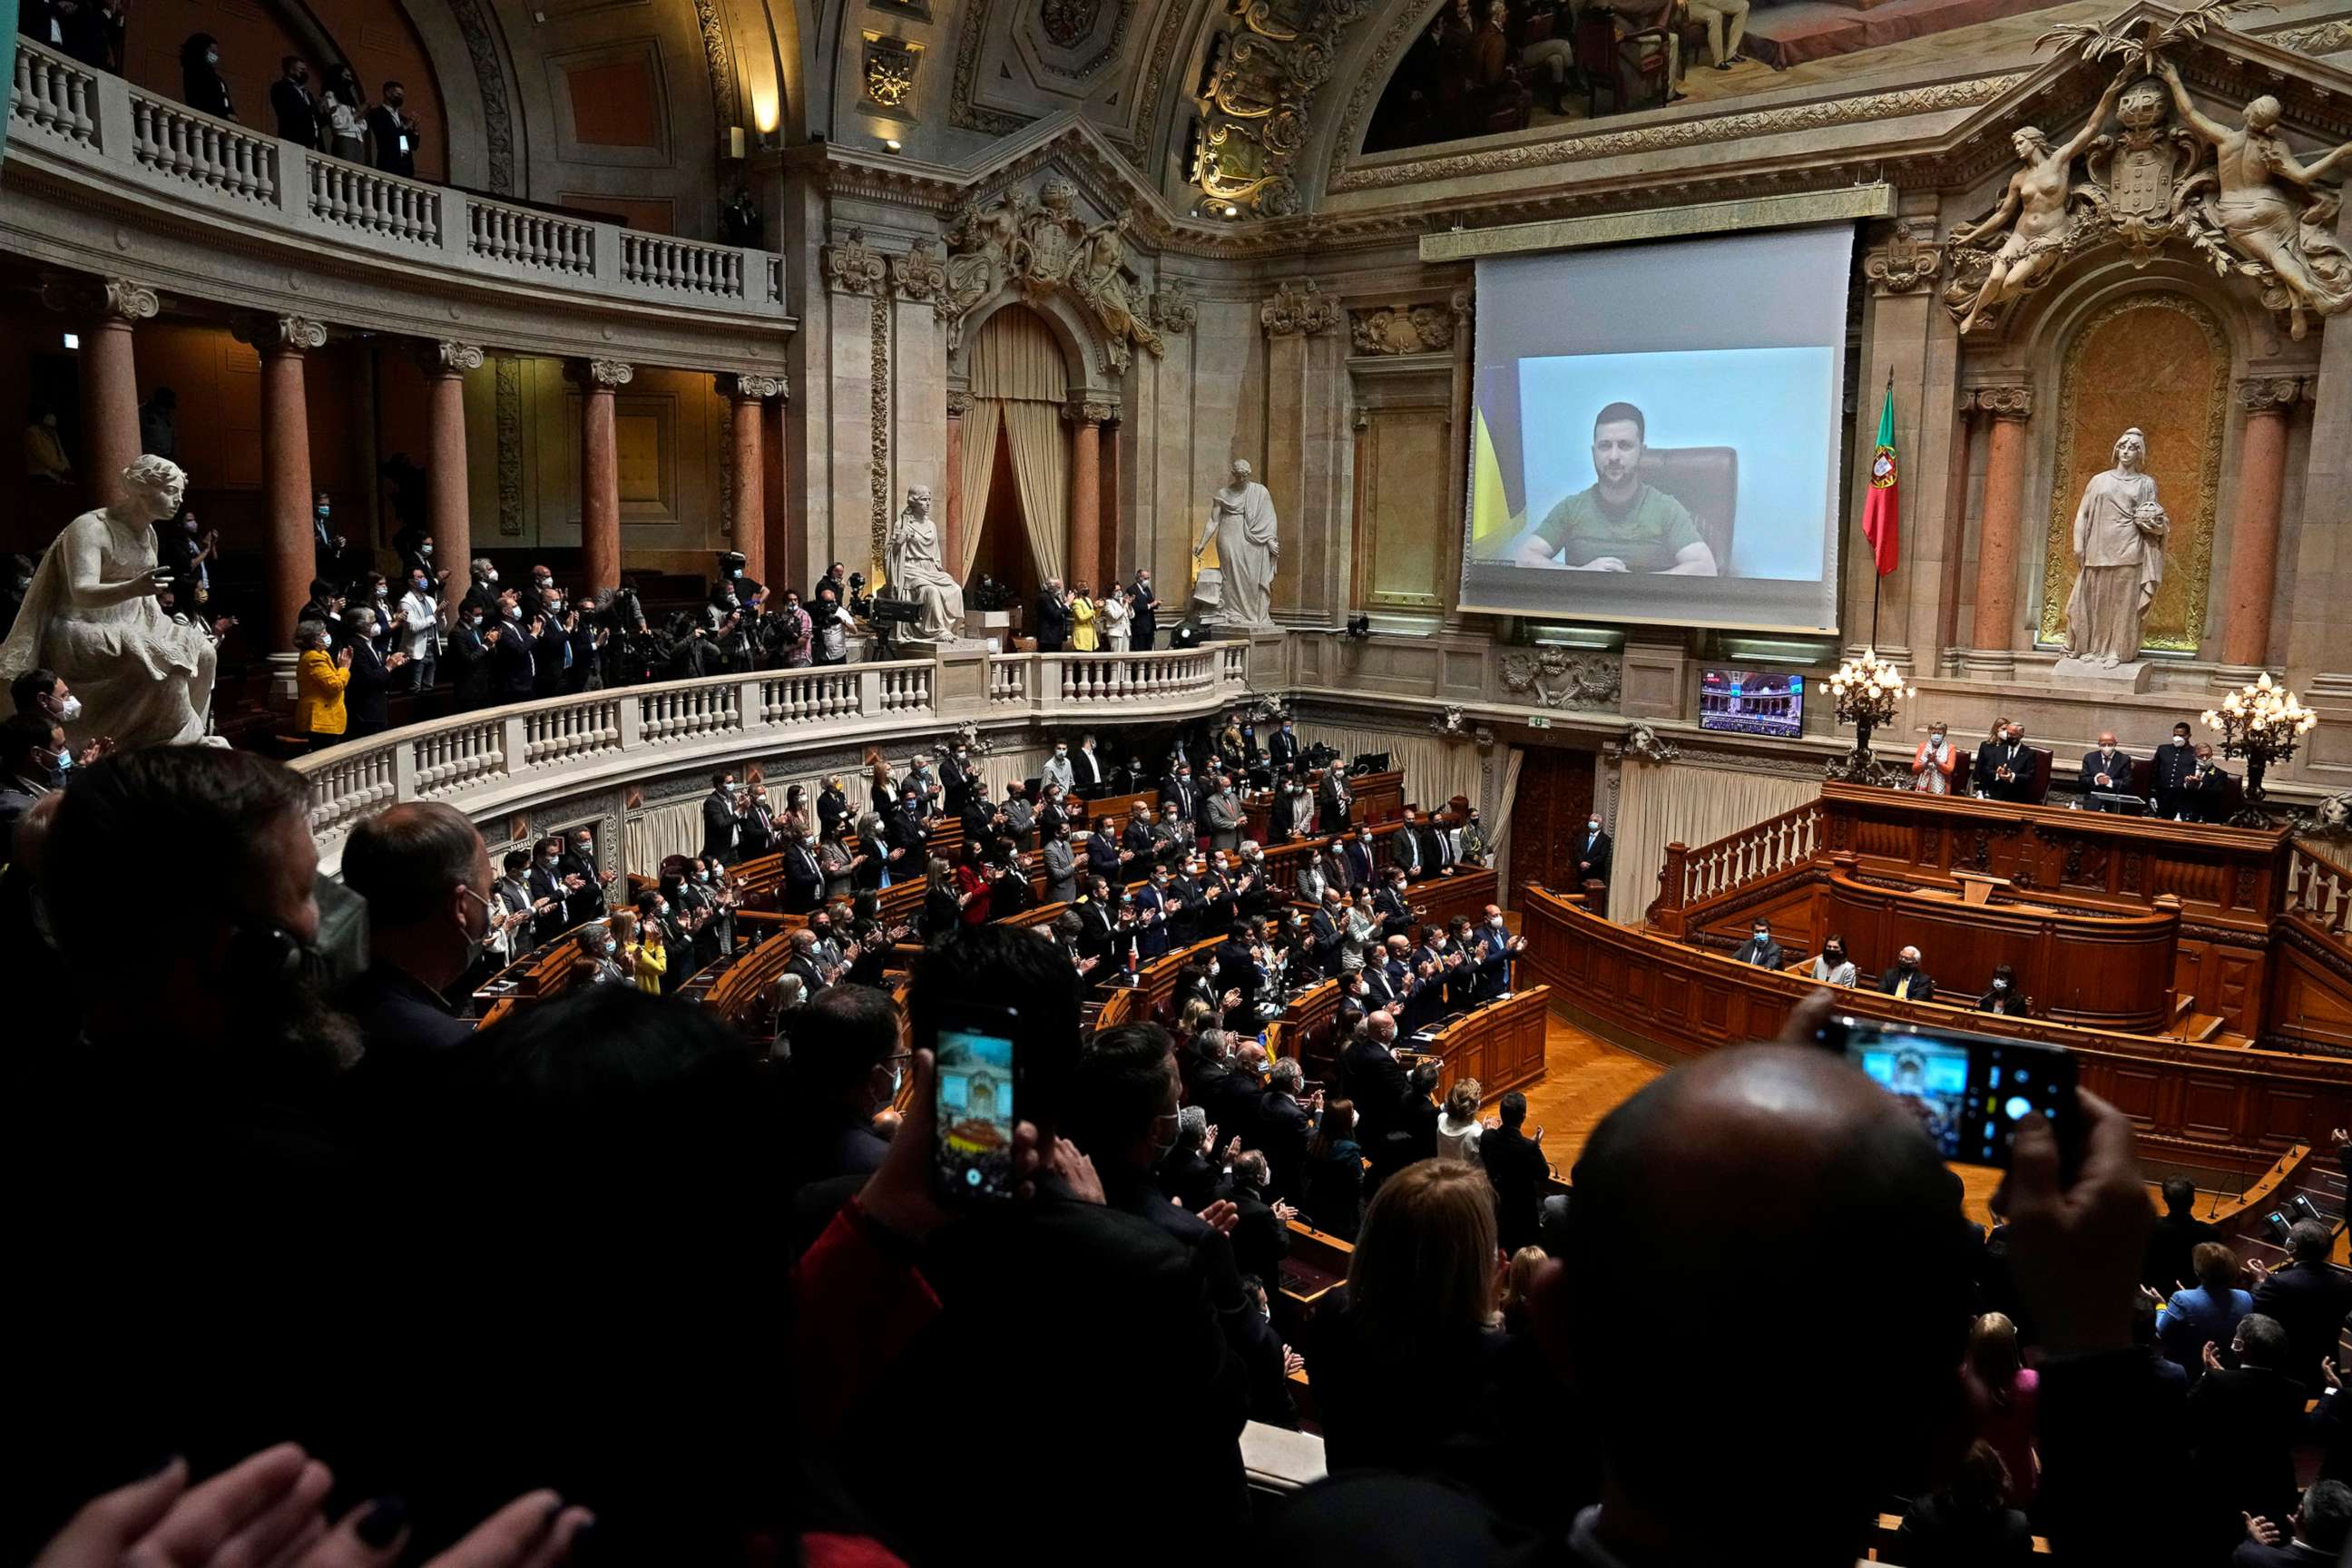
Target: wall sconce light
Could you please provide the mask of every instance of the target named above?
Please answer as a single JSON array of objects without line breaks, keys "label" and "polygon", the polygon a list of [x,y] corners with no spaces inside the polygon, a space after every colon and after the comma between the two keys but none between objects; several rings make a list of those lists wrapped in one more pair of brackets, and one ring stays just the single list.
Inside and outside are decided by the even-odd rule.
[{"label": "wall sconce light", "polygon": [[887,137],[882,140],[885,150],[894,154],[900,153],[903,150],[902,142],[897,138],[893,137]]},{"label": "wall sconce light", "polygon": [[747,155],[747,136],[744,129],[740,126],[730,126],[726,133],[726,157],[740,161]]}]

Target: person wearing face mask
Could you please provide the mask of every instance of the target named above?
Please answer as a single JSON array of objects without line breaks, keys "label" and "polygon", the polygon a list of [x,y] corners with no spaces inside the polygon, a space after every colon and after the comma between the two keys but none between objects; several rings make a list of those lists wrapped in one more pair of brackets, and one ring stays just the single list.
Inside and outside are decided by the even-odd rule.
[{"label": "person wearing face mask", "polygon": [[562,867],[563,839],[551,835],[534,846],[533,861],[526,879],[535,912],[531,933],[531,942],[536,946],[553,940],[569,928],[568,910],[572,889]]},{"label": "person wearing face mask", "polygon": [[582,931],[578,940],[582,957],[580,962],[587,967],[587,978],[590,984],[623,985],[635,985],[634,973],[629,963],[623,960],[620,933],[602,923]]},{"label": "person wearing face mask", "polygon": [[2118,747],[2114,732],[2102,731],[2096,749],[2085,754],[2080,765],[2077,784],[2089,809],[2105,811],[2117,809],[2113,803],[2098,800],[2095,796],[2129,794],[2133,786],[2134,760]]},{"label": "person wearing face mask", "polygon": [[1914,791],[1938,795],[1949,795],[1958,753],[1948,740],[1947,725],[1939,720],[1930,723],[1928,735],[1915,751],[1911,770]]},{"label": "person wearing face mask", "polygon": [[1752,923],[1750,935],[1731,954],[1732,962],[1773,970],[1780,969],[1786,961],[1783,947],[1774,939],[1769,921],[1759,919]]},{"label": "person wearing face mask", "polygon": [[1273,843],[1286,844],[1308,836],[1313,824],[1307,792],[1303,783],[1296,778],[1285,778],[1276,788],[1269,816],[1268,830]]},{"label": "person wearing face mask", "polygon": [[451,706],[454,711],[467,711],[485,705],[490,654],[485,633],[485,612],[479,604],[469,601],[461,606],[441,656],[452,677]]},{"label": "person wearing face mask", "polygon": [[43,713],[19,711],[0,721],[0,865],[14,865],[13,843],[16,824],[38,799],[52,793],[59,762],[68,754],[64,728]]},{"label": "person wearing face mask", "polygon": [[663,888],[640,894],[635,906],[640,944],[657,940],[665,954],[665,970],[659,984],[659,994],[667,994],[685,976],[688,939],[670,898],[667,878]]},{"label": "person wearing face mask", "polygon": [[1475,995],[1478,1000],[1491,999],[1513,990],[1510,967],[1512,958],[1526,951],[1526,938],[1509,933],[1502,909],[1490,903],[1484,908],[1482,921],[1475,934],[1477,970]]},{"label": "person wearing face mask", "polygon": [[494,563],[487,558],[476,557],[468,564],[469,582],[460,602],[463,607],[480,607],[489,616],[495,617],[498,613],[499,573]]},{"label": "person wearing face mask", "polygon": [[365,118],[373,150],[374,166],[382,172],[404,178],[414,178],[415,172],[415,158],[421,138],[421,129],[415,116],[405,110],[404,86],[397,80],[386,80],[381,86],[378,104],[369,110]]},{"label": "person wearing face mask", "polygon": [[1603,829],[1601,821],[1596,814],[1590,817],[1577,847],[1578,867],[1577,884],[1580,889],[1588,882],[1608,883],[1614,841]]},{"label": "person wearing face mask", "polygon": [[606,879],[598,864],[593,828],[583,826],[571,830],[561,868],[567,878],[567,918],[573,926],[605,917],[608,907],[604,885]]},{"label": "person wearing face mask", "polygon": [[1353,795],[1345,775],[1345,770],[1335,763],[1326,769],[1317,797],[1318,805],[1320,831],[1327,836],[1343,833],[1348,826]]},{"label": "person wearing face mask", "polygon": [[179,58],[183,87],[183,100],[193,110],[235,122],[236,118],[229,88],[219,68],[220,56],[218,41],[209,33],[196,33],[188,37],[180,47]]},{"label": "person wearing face mask", "polygon": [[1981,763],[1988,765],[1980,782],[1989,798],[2010,803],[2036,803],[2040,799],[2037,785],[2038,756],[2034,749],[2025,743],[2023,725],[2011,721]]},{"label": "person wearing face mask", "polygon": [[1058,787],[1066,793],[1075,786],[1075,771],[1066,742],[1056,740],[1052,755],[1042,764],[1040,771],[1041,784],[1049,787]]},{"label": "person wearing face mask", "polygon": [[2006,1016],[2030,1016],[2028,999],[2018,990],[2013,968],[2011,964],[2002,963],[1996,966],[1986,988],[1976,1002],[1974,1011]]},{"label": "person wearing face mask", "polygon": [[407,586],[396,606],[394,637],[399,648],[408,657],[404,690],[419,693],[433,687],[441,641],[442,610],[433,594],[430,576],[421,568],[410,568],[405,579]]},{"label": "person wearing face mask", "polygon": [[782,896],[781,907],[786,913],[805,913],[820,907],[825,881],[823,865],[803,834],[789,834],[782,847]]},{"label": "person wearing face mask", "polygon": [[1845,986],[1856,985],[1858,977],[1856,966],[1849,957],[1843,936],[1832,934],[1825,941],[1822,952],[1816,957],[1811,969],[1811,978],[1819,984]]},{"label": "person wearing face mask", "polygon": [[508,589],[498,597],[499,616],[484,627],[484,638],[490,656],[489,688],[497,702],[509,703],[530,700],[538,685],[538,654],[534,633],[536,618],[525,619],[518,593]]},{"label": "person wearing face mask", "polygon": [[1380,879],[1371,830],[1368,826],[1360,826],[1342,847],[1341,857],[1345,886],[1351,892],[1371,886]]},{"label": "person wearing face mask", "polygon": [[793,1016],[792,1059],[786,1072],[788,1132],[777,1144],[784,1156],[786,1184],[793,1189],[843,1176],[868,1173],[879,1167],[889,1144],[874,1131],[874,1118],[898,1100],[908,1062],[898,1012],[887,993],[856,985],[819,985],[809,986],[809,999]]},{"label": "person wearing face mask", "polygon": [[370,967],[339,992],[337,1003],[357,1024],[367,1053],[362,1066],[370,1075],[412,1071],[422,1058],[464,1046],[473,1038],[471,1025],[457,1016],[444,996],[471,968],[493,925],[490,860],[478,833],[459,811],[438,803],[407,803],[364,818],[352,830],[343,853],[343,882],[367,900]]},{"label": "person wearing face mask", "polygon": [[345,691],[346,740],[357,740],[382,732],[388,725],[388,697],[394,677],[407,664],[406,653],[396,650],[385,658],[372,634],[373,613],[365,608],[355,608],[345,611],[346,650],[350,656]]},{"label": "person wearing face mask", "polygon": [[2158,749],[2155,763],[2153,785],[2158,815],[2167,820],[2179,816],[2181,788],[2196,768],[2191,726],[2186,721],[2175,722],[2168,741]]},{"label": "person wearing face mask", "polygon": [[322,490],[315,493],[312,515],[312,542],[316,572],[320,576],[341,581],[341,574],[346,563],[347,539],[333,527],[333,510],[331,494]]},{"label": "person wearing face mask", "polygon": [[1906,945],[1899,951],[1895,963],[1880,973],[1878,988],[1881,993],[1900,999],[1923,1002],[1934,999],[1936,986],[1933,979],[1923,970],[1921,952],[1915,946]]},{"label": "person wearing face mask", "polygon": [[1296,732],[1295,722],[1286,718],[1267,744],[1267,753],[1271,764],[1277,773],[1286,773],[1296,766],[1304,752],[1304,745]]},{"label": "person wearing face mask", "polygon": [[711,792],[703,799],[701,811],[703,825],[702,855],[730,865],[736,860],[740,834],[740,811],[732,770],[721,770],[711,776]]}]

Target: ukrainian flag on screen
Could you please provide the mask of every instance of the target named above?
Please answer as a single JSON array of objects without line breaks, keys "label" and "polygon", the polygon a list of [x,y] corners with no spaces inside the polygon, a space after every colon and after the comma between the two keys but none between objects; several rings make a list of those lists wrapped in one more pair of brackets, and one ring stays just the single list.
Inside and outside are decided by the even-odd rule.
[{"label": "ukrainian flag on screen", "polygon": [[1472,483],[1473,554],[1487,554],[1524,529],[1524,515],[1511,512],[1498,458],[1482,409],[1474,409],[1474,441]]}]

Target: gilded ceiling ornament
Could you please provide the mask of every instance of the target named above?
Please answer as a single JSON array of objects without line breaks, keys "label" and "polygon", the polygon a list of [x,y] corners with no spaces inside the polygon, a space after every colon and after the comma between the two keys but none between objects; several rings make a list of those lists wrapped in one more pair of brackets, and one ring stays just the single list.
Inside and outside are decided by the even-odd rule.
[{"label": "gilded ceiling ornament", "polygon": [[1085,41],[1099,20],[1103,0],[1042,0],[1040,22],[1046,37],[1060,47],[1074,48]]},{"label": "gilded ceiling ornament", "polygon": [[1307,140],[1314,100],[1331,74],[1347,29],[1370,10],[1368,0],[1233,0],[1223,29],[1212,36],[1194,97],[1198,109],[1190,138],[1188,177],[1208,209],[1221,216],[1245,208],[1263,217],[1286,216],[1297,210],[1300,195],[1289,166]]},{"label": "gilded ceiling ornament", "polygon": [[898,38],[870,33],[866,35],[863,72],[866,99],[873,106],[902,111],[912,100],[921,47]]}]

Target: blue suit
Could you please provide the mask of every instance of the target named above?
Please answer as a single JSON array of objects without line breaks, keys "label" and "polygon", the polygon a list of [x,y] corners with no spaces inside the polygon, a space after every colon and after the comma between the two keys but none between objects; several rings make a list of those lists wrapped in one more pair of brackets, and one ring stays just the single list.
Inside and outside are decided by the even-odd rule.
[{"label": "blue suit", "polygon": [[2192,1382],[2202,1375],[2201,1350],[2208,1341],[2225,1350],[2231,1345],[2238,1322],[2253,1310],[2252,1296],[2246,1290],[2232,1289],[2216,1297],[2200,1286],[2173,1292],[2158,1318],[2158,1343],[2165,1356],[2188,1371]]},{"label": "blue suit", "polygon": [[[1138,916],[1137,936],[1138,952],[1140,959],[1146,962],[1163,955],[1170,950],[1171,942],[1167,921],[1171,900],[1156,887],[1148,884],[1136,891],[1134,901]],[[1146,923],[1141,917],[1155,912],[1162,917],[1158,921]]]}]

